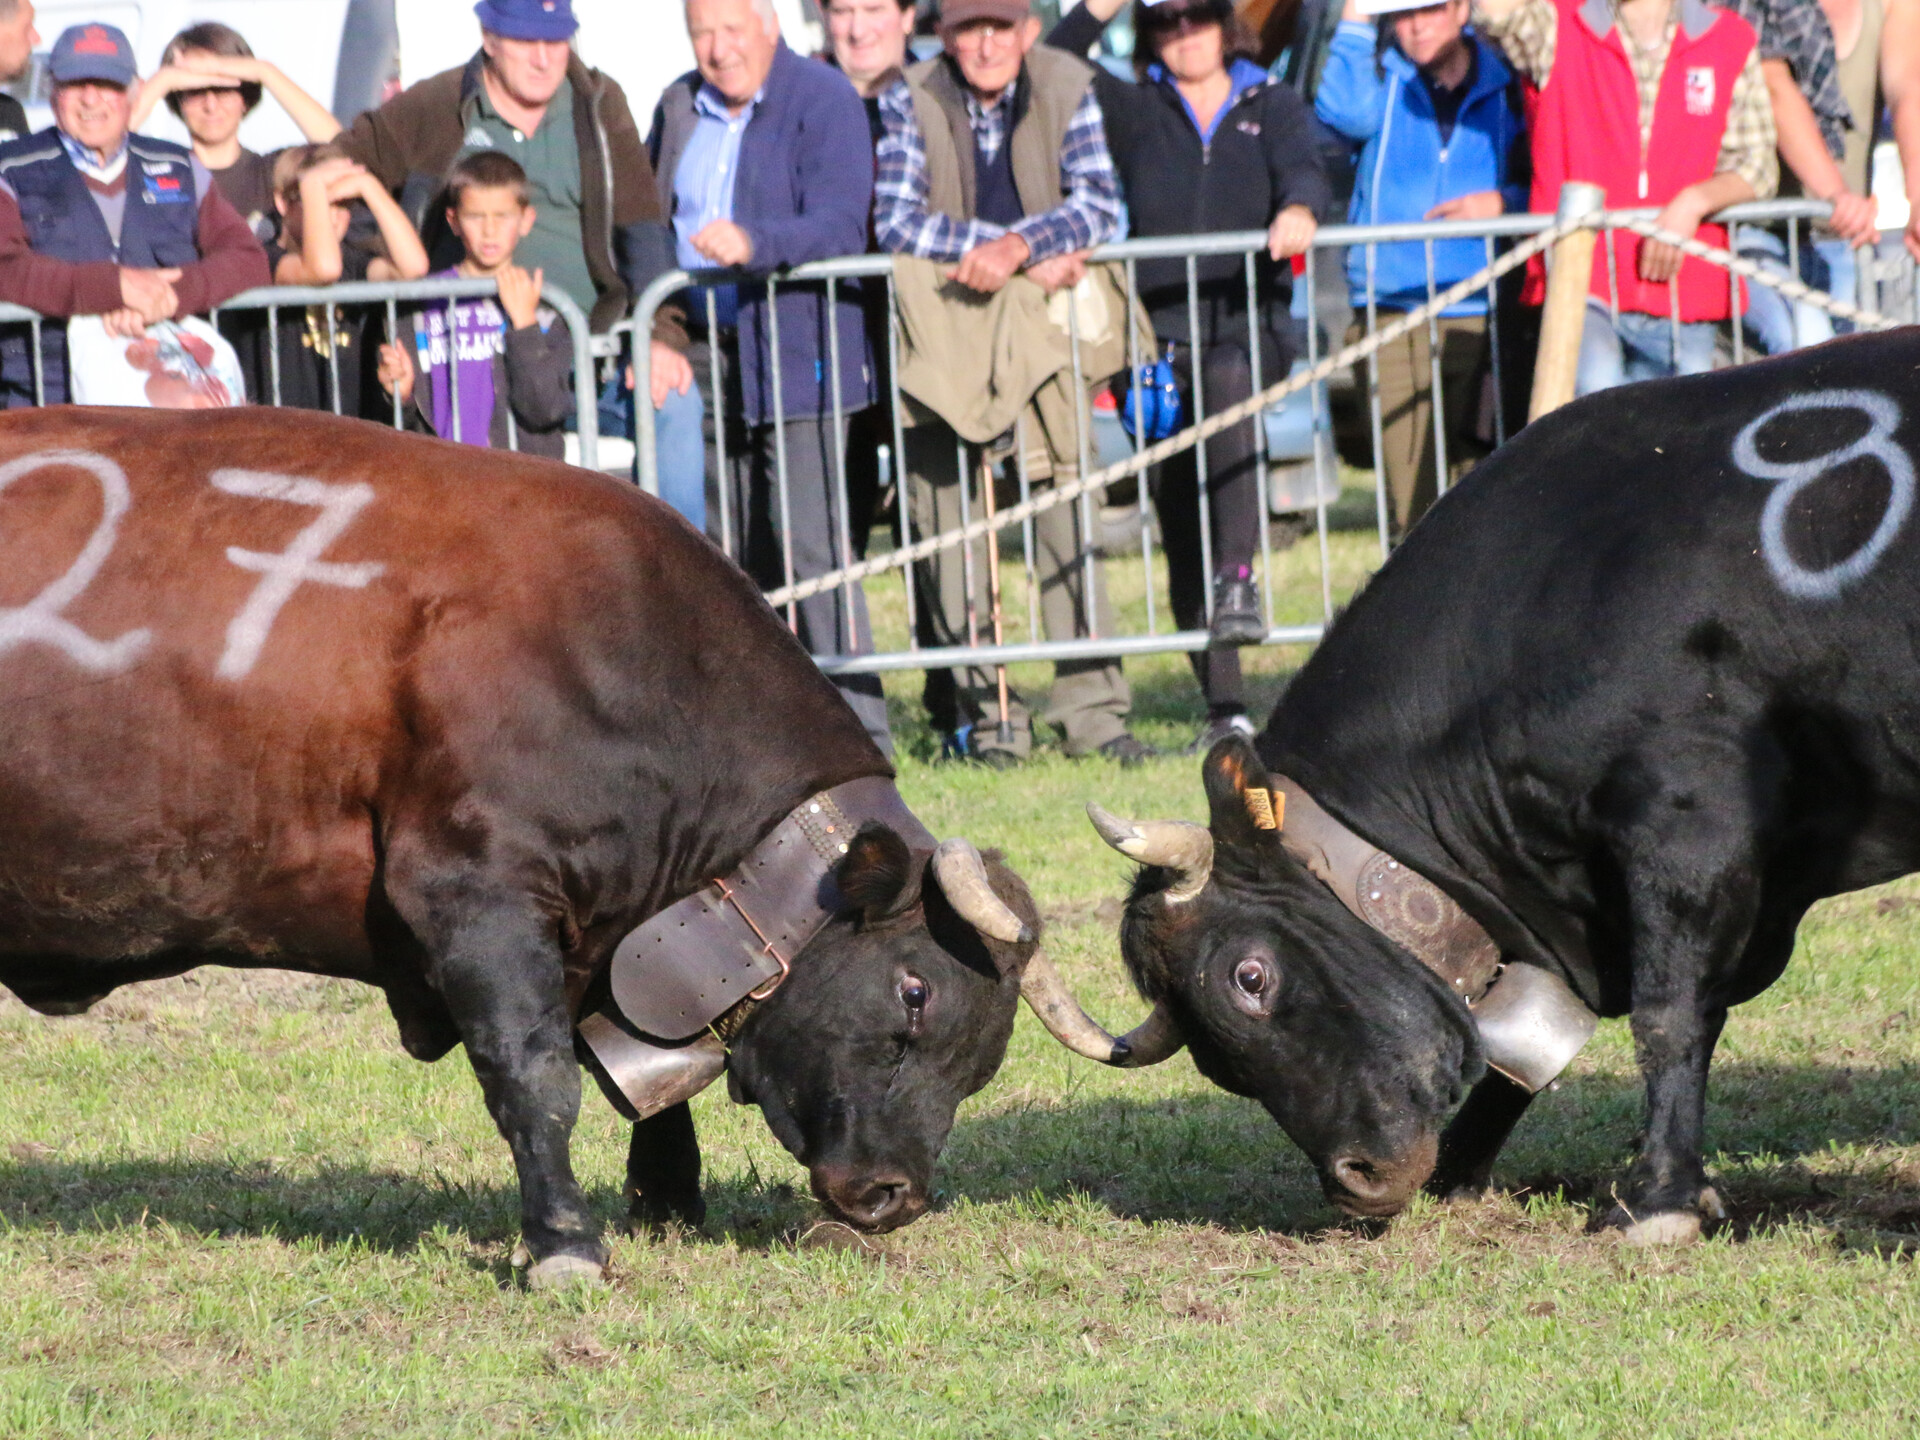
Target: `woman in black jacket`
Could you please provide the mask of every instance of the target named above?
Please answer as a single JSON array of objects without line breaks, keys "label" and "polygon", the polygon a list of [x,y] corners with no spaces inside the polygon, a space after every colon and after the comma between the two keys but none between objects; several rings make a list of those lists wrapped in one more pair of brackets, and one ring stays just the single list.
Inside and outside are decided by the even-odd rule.
[{"label": "woman in black jacket", "polygon": [[[1095,88],[1136,238],[1265,229],[1268,243],[1255,268],[1262,381],[1283,379],[1291,357],[1287,323],[1292,257],[1305,251],[1331,198],[1305,103],[1249,60],[1251,42],[1228,0],[1132,0],[1137,84],[1097,69]],[[1253,733],[1244,704],[1236,645],[1259,642],[1267,631],[1251,569],[1265,513],[1253,419],[1214,436],[1206,445],[1212,576],[1202,569],[1196,456],[1189,450],[1158,467],[1151,481],[1167,553],[1173,610],[1182,629],[1210,628],[1211,647],[1190,657],[1209,706],[1209,723],[1197,742],[1202,749],[1228,733]],[[1230,254],[1197,260],[1200,372],[1206,411],[1215,414],[1253,394],[1244,257]],[[1195,421],[1186,261],[1142,260],[1136,265],[1140,294],[1162,348],[1172,343],[1186,424]],[[1083,56],[1126,0],[1083,0],[1057,24],[1047,43]]]}]

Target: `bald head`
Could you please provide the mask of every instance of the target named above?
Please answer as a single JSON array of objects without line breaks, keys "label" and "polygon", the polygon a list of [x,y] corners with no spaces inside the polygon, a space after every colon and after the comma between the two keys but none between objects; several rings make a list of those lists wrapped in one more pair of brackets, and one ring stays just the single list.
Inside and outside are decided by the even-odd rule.
[{"label": "bald head", "polygon": [[686,0],[685,11],[688,32],[699,70],[704,80],[722,95],[732,109],[740,110],[759,93],[770,71],[780,38],[779,25],[770,0]]}]

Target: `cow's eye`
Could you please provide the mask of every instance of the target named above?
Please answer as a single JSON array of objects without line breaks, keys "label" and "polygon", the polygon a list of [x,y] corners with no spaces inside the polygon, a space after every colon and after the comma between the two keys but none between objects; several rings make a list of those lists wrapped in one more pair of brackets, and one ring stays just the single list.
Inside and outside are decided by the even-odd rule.
[{"label": "cow's eye", "polygon": [[1239,1007],[1253,1014],[1263,1016],[1271,1012],[1277,996],[1277,975],[1272,961],[1263,956],[1247,956],[1237,962],[1232,972],[1232,998]]},{"label": "cow's eye", "polygon": [[902,978],[899,987],[900,998],[911,1011],[921,1011],[927,1003],[930,993],[928,984],[919,976],[909,973]]}]

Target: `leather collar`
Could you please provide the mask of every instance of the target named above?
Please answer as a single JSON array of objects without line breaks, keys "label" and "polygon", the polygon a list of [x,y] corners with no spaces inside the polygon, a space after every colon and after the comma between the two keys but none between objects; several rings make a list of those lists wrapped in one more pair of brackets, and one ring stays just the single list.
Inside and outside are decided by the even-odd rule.
[{"label": "leather collar", "polygon": [[611,1101],[636,1120],[698,1092],[724,1069],[724,1045],[709,1029],[743,1002],[766,999],[784,982],[796,957],[843,906],[832,875],[862,823],[879,820],[898,833],[918,859],[931,854],[936,844],[886,777],[863,777],[815,794],[787,814],[733,870],[656,914],[627,935],[615,949],[610,966],[611,1007],[581,1020],[578,1030]]},{"label": "leather collar", "polygon": [[1273,776],[1276,803],[1263,819],[1259,805],[1249,805],[1257,823],[1278,829],[1281,844],[1361,920],[1405,950],[1447,983],[1475,1017],[1489,1065],[1534,1093],[1552,1083],[1597,1028],[1597,1019],[1557,975],[1533,965],[1504,965],[1493,937],[1444,891],[1338,821],[1290,777]]}]

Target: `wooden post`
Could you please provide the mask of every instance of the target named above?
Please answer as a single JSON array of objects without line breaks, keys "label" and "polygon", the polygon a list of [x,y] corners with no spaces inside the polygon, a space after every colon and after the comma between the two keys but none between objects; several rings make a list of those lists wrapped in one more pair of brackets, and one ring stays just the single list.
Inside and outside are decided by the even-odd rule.
[{"label": "wooden post", "polygon": [[[1578,361],[1598,230],[1590,227],[1573,231],[1553,244],[1528,418],[1530,423],[1574,398]],[[1567,182],[1561,187],[1555,223],[1564,223],[1605,210],[1605,195],[1601,187],[1585,182]]]}]

